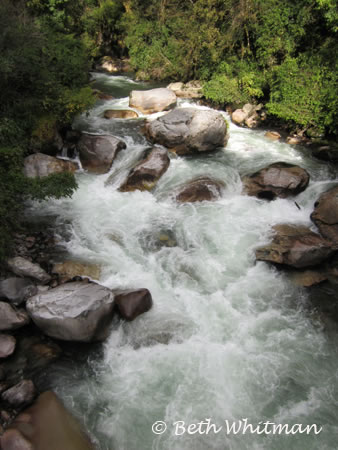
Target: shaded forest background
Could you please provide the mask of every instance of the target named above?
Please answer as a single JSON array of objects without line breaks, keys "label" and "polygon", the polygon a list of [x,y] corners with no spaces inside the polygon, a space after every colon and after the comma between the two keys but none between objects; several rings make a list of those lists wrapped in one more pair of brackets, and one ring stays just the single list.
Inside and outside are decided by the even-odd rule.
[{"label": "shaded forest background", "polygon": [[102,56],[129,57],[132,68],[140,78],[174,81],[202,80],[205,98],[224,108],[227,104],[240,106],[248,102],[264,104],[269,117],[283,122],[292,131],[302,131],[311,136],[336,138],[338,121],[338,8],[336,0],[189,0],[21,0],[1,0],[0,9],[0,258],[10,251],[10,235],[17,226],[20,212],[24,201],[29,198],[39,199],[71,195],[77,184],[72,174],[59,174],[40,179],[27,179],[22,175],[23,158],[36,151],[49,151],[55,131],[69,126],[75,115],[89,108],[96,100],[89,84],[89,71]]}]

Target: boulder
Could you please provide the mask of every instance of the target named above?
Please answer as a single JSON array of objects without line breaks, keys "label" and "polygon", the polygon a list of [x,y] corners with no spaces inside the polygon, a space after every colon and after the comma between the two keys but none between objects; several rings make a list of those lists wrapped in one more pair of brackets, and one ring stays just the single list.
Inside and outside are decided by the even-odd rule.
[{"label": "boulder", "polygon": [[322,194],[315,203],[315,208],[311,216],[311,220],[315,223],[319,230],[321,234],[335,243],[338,243],[338,186],[335,187]]},{"label": "boulder", "polygon": [[242,109],[237,109],[232,113],[231,118],[232,122],[239,126],[245,126],[249,128],[256,128],[265,117],[264,113],[259,113],[262,109],[262,105],[245,104]]},{"label": "boulder", "polygon": [[275,225],[273,229],[275,233],[271,243],[256,250],[256,260],[263,261],[290,266],[297,269],[315,266],[322,263],[335,253],[336,250],[332,244],[328,241],[304,226],[286,225]]},{"label": "boulder", "polygon": [[36,295],[29,299],[26,304],[26,308],[35,324],[47,335],[62,340],[83,342],[100,341],[106,338],[113,314],[113,308],[114,296],[111,290],[96,283],[74,282],[70,282],[59,286],[46,292]]},{"label": "boulder", "polygon": [[62,263],[53,264],[52,273],[58,274],[60,278],[64,281],[68,281],[77,276],[83,277],[87,277],[95,280],[99,280],[101,273],[101,269],[99,265],[93,264],[84,264],[79,262],[73,261],[66,261]]},{"label": "boulder", "polygon": [[219,112],[212,110],[202,110],[195,108],[178,108],[159,118],[146,124],[146,135],[152,142],[160,144],[170,149],[180,155],[209,152],[226,146],[229,136],[227,130],[227,124],[223,116]]},{"label": "boulder", "polygon": [[2,393],[1,398],[15,408],[20,407],[27,405],[32,402],[36,394],[36,390],[34,385],[31,380],[24,380]]},{"label": "boulder", "polygon": [[37,288],[30,279],[24,278],[15,277],[11,277],[0,282],[0,298],[4,298],[14,305],[18,305],[25,301],[30,297],[37,293]]},{"label": "boulder", "polygon": [[224,186],[222,182],[210,179],[209,177],[199,177],[187,183],[181,187],[176,195],[176,201],[181,203],[190,202],[213,201],[220,197],[222,190]]},{"label": "boulder", "polygon": [[28,324],[30,320],[27,314],[24,310],[17,310],[7,303],[3,302],[0,302],[0,331],[12,330],[20,328]]},{"label": "boulder", "polygon": [[139,163],[131,170],[126,179],[119,189],[121,192],[125,192],[137,190],[151,190],[156,184],[159,179],[168,169],[170,162],[167,150],[163,148],[155,146],[146,158]]},{"label": "boulder", "polygon": [[323,282],[323,281],[327,280],[328,277],[325,271],[319,269],[315,270],[307,269],[309,270],[299,270],[291,271],[289,274],[290,279],[298,286],[307,287],[311,287]]},{"label": "boulder", "polygon": [[25,158],[24,163],[24,173],[27,177],[32,178],[39,177],[39,178],[47,176],[51,174],[59,173],[68,172],[74,173],[78,168],[77,163],[70,161],[59,159],[55,157],[40,153],[35,153]]},{"label": "boulder", "polygon": [[129,290],[118,293],[115,298],[115,304],[120,316],[127,321],[131,321],[140,315],[150,310],[153,304],[151,295],[148,289],[140,289],[138,290]]},{"label": "boulder", "polygon": [[103,56],[100,61],[100,63],[96,66],[96,70],[101,70],[110,73],[123,72],[127,72],[131,71],[129,60],[125,59],[111,58],[113,57],[107,56]]},{"label": "boulder", "polygon": [[144,91],[131,91],[129,98],[129,106],[136,109],[140,111],[144,114],[150,114],[158,112],[166,111],[176,106],[177,100],[175,93],[171,90],[166,88],[158,88]]},{"label": "boulder", "polygon": [[282,162],[275,163],[249,176],[242,178],[244,191],[247,195],[254,196],[265,199],[272,200],[277,197],[284,198],[296,195],[305,190],[309,183],[310,177],[307,171],[300,167]]},{"label": "boulder", "polygon": [[4,450],[94,450],[94,447],[78,422],[66,409],[55,393],[48,391],[39,396],[32,406],[22,412],[15,420],[0,438],[1,448]]},{"label": "boulder", "polygon": [[39,265],[32,262],[22,257],[18,256],[7,260],[7,264],[10,270],[15,274],[19,276],[32,278],[38,281],[43,284],[47,283],[51,280],[51,276],[43,269]]},{"label": "boulder", "polygon": [[126,148],[126,143],[116,137],[108,135],[99,135],[83,134],[80,139],[77,145],[77,150],[78,148],[81,163],[84,169],[97,174],[107,173],[109,171],[116,156],[119,151]]},{"label": "boulder", "polygon": [[14,351],[16,346],[16,340],[13,336],[4,334],[0,334],[0,358],[5,358],[13,354]]},{"label": "boulder", "polygon": [[190,98],[199,99],[203,97],[202,89],[202,85],[200,81],[196,80],[194,80],[187,83],[178,82],[172,83],[170,83],[167,87],[167,88],[172,90],[176,95],[177,97],[186,98]]},{"label": "boulder", "polygon": [[105,110],[104,113],[104,118],[109,119],[115,118],[120,119],[138,118],[139,117],[138,113],[132,110],[113,110],[109,109],[111,110]]},{"label": "boulder", "polygon": [[278,132],[274,131],[267,131],[264,136],[269,139],[273,141],[275,141],[280,140],[281,136]]},{"label": "boulder", "polygon": [[286,139],[286,143],[288,143],[290,145],[299,145],[306,144],[308,140],[302,136],[296,135],[291,135],[293,136],[288,136]]},{"label": "boulder", "polygon": [[321,145],[323,146],[319,146],[312,151],[312,155],[317,158],[324,161],[328,161],[334,163],[338,163],[338,148],[333,146],[325,145]]}]

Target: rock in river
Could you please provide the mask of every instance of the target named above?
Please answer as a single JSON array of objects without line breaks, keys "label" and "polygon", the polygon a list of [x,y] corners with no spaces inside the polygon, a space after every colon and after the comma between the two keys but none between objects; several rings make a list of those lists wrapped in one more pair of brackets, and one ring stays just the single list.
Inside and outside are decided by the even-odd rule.
[{"label": "rock in river", "polygon": [[104,118],[109,119],[122,119],[137,118],[139,117],[137,113],[138,112],[136,112],[132,110],[113,110],[109,109],[111,110],[105,110],[104,114]]},{"label": "rock in river", "polygon": [[57,339],[63,340],[85,342],[104,340],[107,336],[108,329],[113,315],[113,310],[114,296],[111,290],[96,283],[71,282],[62,285],[43,293],[34,296],[27,301],[26,308],[32,319],[39,328],[46,334]]},{"label": "rock in river", "polygon": [[37,288],[29,278],[10,277],[0,282],[0,298],[6,298],[9,302],[13,304],[18,305],[37,293]]},{"label": "rock in river", "polygon": [[331,240],[335,243],[338,243],[338,186],[337,186],[323,193],[315,203],[315,208],[311,216],[311,220],[315,223],[322,235]]},{"label": "rock in river", "polygon": [[116,295],[115,300],[115,304],[121,317],[128,321],[132,321],[138,316],[150,310],[153,304],[151,295],[148,289],[141,289],[135,290],[124,291]]},{"label": "rock in river", "polygon": [[55,157],[40,153],[36,153],[29,156],[25,158],[24,163],[24,172],[26,176],[30,178],[39,177],[44,177],[56,173],[69,172],[73,173],[78,169],[78,165],[74,162],[63,160]]},{"label": "rock in river", "polygon": [[209,177],[200,177],[190,181],[181,187],[176,195],[176,200],[181,203],[190,202],[213,201],[220,197],[222,190],[224,186],[222,182],[210,179]]},{"label": "rock in river", "polygon": [[163,111],[168,110],[172,108],[176,105],[177,99],[175,94],[172,90],[165,88],[158,88],[144,91],[131,91],[129,98],[129,106],[138,110],[145,114],[150,114]]},{"label": "rock in river", "polygon": [[160,144],[170,149],[180,155],[199,153],[212,151],[226,146],[229,136],[227,132],[227,124],[223,116],[219,112],[212,110],[202,110],[190,107],[188,108],[177,108],[163,116],[146,124],[146,135],[152,142]]},{"label": "rock in river", "polygon": [[37,264],[33,263],[27,259],[19,256],[18,257],[10,258],[7,262],[9,269],[18,276],[27,277],[34,279],[44,284],[48,283],[51,279],[51,276],[43,269]]}]

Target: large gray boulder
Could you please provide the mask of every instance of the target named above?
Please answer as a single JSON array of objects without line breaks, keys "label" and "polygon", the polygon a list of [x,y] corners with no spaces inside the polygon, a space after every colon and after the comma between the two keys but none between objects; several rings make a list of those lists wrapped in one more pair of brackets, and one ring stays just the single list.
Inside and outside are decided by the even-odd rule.
[{"label": "large gray boulder", "polygon": [[179,203],[192,202],[211,201],[215,200],[220,197],[224,185],[222,182],[214,180],[208,177],[199,177],[190,181],[179,188],[176,194],[176,199]]},{"label": "large gray boulder", "polygon": [[243,184],[244,192],[248,195],[264,199],[271,200],[275,199],[276,197],[283,198],[296,195],[305,190],[309,183],[310,177],[307,171],[301,167],[282,162],[271,164],[271,165],[249,176],[243,178]]},{"label": "large gray boulder", "polygon": [[69,341],[87,342],[104,340],[107,336],[108,329],[113,315],[114,296],[111,290],[96,283],[75,282],[71,282],[59,286],[54,289],[48,291],[34,296],[27,301],[26,308],[35,324],[46,334],[57,339]]},{"label": "large gray boulder", "polygon": [[19,276],[32,278],[44,284],[48,283],[51,279],[51,276],[43,269],[39,265],[32,262],[22,257],[18,256],[18,257],[11,258],[7,260],[7,264],[10,270],[15,274]]},{"label": "large gray boulder", "polygon": [[315,204],[315,208],[311,216],[311,220],[315,223],[322,235],[334,242],[336,245],[338,242],[338,186],[337,186],[323,193],[318,199]]},{"label": "large gray boulder", "polygon": [[153,189],[159,179],[168,169],[170,162],[167,149],[159,147],[154,147],[147,157],[139,163],[131,170],[126,179],[118,190],[125,192],[137,190],[145,191]]},{"label": "large gray boulder", "polygon": [[109,135],[99,135],[83,134],[80,139],[77,145],[77,150],[78,148],[81,163],[84,169],[97,174],[107,173],[110,169],[115,158],[119,151],[126,148],[126,144],[119,138]]},{"label": "large gray boulder", "polygon": [[11,277],[0,282],[0,298],[4,298],[8,300],[12,304],[18,305],[37,293],[37,288],[30,279],[24,278],[15,277]]},{"label": "large gray boulder", "polygon": [[227,124],[223,116],[219,112],[212,110],[203,110],[188,107],[190,108],[178,108],[159,118],[153,121],[148,122],[145,129],[148,139],[155,143],[162,145],[181,155],[205,152],[209,152],[226,146],[228,139]]},{"label": "large gray boulder", "polygon": [[256,259],[259,261],[264,261],[288,266],[299,269],[319,265],[333,255],[336,250],[334,246],[328,241],[304,226],[299,226],[283,224],[272,227],[275,233],[271,243],[256,250]]},{"label": "large gray boulder", "polygon": [[57,173],[68,172],[74,173],[78,169],[78,165],[73,162],[60,159],[44,154],[40,153],[36,153],[29,156],[25,158],[24,163],[24,172],[27,177],[31,178],[48,176],[48,175]]},{"label": "large gray boulder", "polygon": [[171,89],[163,88],[157,88],[153,89],[144,91],[131,91],[129,98],[129,106],[138,110],[145,114],[151,114],[156,112],[160,112],[168,110],[172,108],[176,105],[177,99],[175,93]]},{"label": "large gray boulder", "polygon": [[23,310],[18,310],[14,309],[11,305],[5,302],[0,302],[0,331],[4,331],[17,329],[22,327],[29,323],[30,319],[26,312]]}]

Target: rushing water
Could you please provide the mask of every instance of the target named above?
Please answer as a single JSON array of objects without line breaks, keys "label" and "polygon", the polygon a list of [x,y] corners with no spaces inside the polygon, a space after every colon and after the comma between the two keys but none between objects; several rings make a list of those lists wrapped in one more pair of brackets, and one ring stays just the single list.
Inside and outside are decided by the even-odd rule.
[{"label": "rushing water", "polygon": [[[230,125],[231,137],[226,149],[203,157],[183,158],[172,157],[170,167],[152,193],[144,192],[119,193],[117,187],[127,171],[149,145],[140,132],[142,120],[107,120],[101,117],[104,109],[128,107],[128,91],[149,88],[126,77],[93,74],[97,86],[119,98],[109,101],[99,101],[88,116],[84,115],[74,123],[77,128],[97,133],[108,133],[124,138],[128,148],[120,152],[109,174],[96,176],[83,172],[77,175],[79,188],[72,198],[43,203],[43,214],[57,216],[62,240],[71,256],[103,265],[101,283],[111,288],[149,288],[155,303],[152,310],[130,323],[114,323],[111,334],[104,346],[104,356],[91,362],[87,371],[63,368],[56,372],[54,382],[55,388],[75,414],[81,417],[97,441],[99,450],[272,450],[332,450],[338,447],[337,336],[327,334],[314,314],[308,313],[306,292],[290,283],[286,275],[262,262],[255,263],[254,251],[256,247],[269,241],[271,225],[288,222],[312,226],[309,216],[318,195],[329,187],[335,177],[334,169],[311,158],[306,152],[283,143],[267,141],[262,131],[253,131]],[[293,162],[308,169],[312,180],[306,191],[293,199],[280,199],[270,202],[242,195],[240,177],[277,161]],[[252,424],[269,421],[278,424],[316,424],[324,430],[318,435],[227,434],[225,428],[220,433],[175,435],[174,422],[197,423],[208,418],[219,426],[245,418]],[[219,201],[177,205],[170,195],[176,186],[198,175],[208,175],[226,182],[225,194]],[[168,430],[162,435],[152,434],[152,424],[160,420],[167,422]],[[165,232],[170,238],[170,246],[162,246],[159,236]],[[112,185],[104,184],[112,174]],[[182,107],[192,103],[180,101]]]}]

